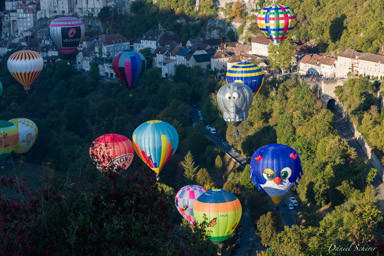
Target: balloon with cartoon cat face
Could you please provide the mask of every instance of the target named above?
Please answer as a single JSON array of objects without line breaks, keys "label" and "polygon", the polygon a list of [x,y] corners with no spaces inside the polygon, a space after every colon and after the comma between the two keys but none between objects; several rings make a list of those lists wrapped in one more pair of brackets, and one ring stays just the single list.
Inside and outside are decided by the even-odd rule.
[{"label": "balloon with cartoon cat face", "polygon": [[280,144],[270,144],[262,147],[255,151],[251,158],[251,162],[250,175],[255,185],[257,183],[259,191],[262,187],[271,198],[275,204],[278,204],[294,183],[297,185],[298,180],[300,180],[302,173],[302,169],[300,159],[298,153],[293,149],[288,146]]}]

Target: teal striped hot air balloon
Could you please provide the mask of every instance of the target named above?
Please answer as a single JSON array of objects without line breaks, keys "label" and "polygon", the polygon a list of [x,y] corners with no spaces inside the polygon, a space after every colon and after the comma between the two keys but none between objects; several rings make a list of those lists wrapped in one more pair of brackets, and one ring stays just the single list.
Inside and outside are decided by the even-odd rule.
[{"label": "teal striped hot air balloon", "polygon": [[1,82],[0,83],[0,98],[2,96],[3,90],[3,86]]},{"label": "teal striped hot air balloon", "polygon": [[133,142],[135,150],[137,154],[143,161],[146,164],[158,175],[164,166],[174,154],[178,147],[179,139],[176,129],[171,125],[166,122],[157,120],[152,120],[144,123],[137,127],[133,133]]},{"label": "teal striped hot air balloon", "polygon": [[256,65],[249,62],[241,62],[234,65],[227,71],[226,78],[228,83],[240,82],[240,81],[249,86],[252,90],[254,94],[253,93],[254,97],[257,94],[261,87],[263,83],[264,79],[264,73],[261,68]]}]

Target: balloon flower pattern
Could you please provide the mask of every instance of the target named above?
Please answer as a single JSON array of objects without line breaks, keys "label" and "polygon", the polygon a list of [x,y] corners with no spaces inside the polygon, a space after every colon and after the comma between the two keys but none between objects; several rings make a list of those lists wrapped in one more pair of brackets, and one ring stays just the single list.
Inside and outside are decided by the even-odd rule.
[{"label": "balloon flower pattern", "polygon": [[43,67],[43,60],[39,53],[34,51],[26,50],[22,50],[12,54],[8,59],[7,64],[8,69],[12,76],[23,86],[26,91],[30,90],[31,85],[36,79],[39,75]]},{"label": "balloon flower pattern", "polygon": [[254,183],[258,185],[258,189],[263,188],[265,191],[271,198],[275,204],[278,204],[294,183],[297,185],[297,180],[300,180],[302,173],[302,169],[298,153],[293,149],[288,146],[280,144],[271,144],[264,146],[255,151],[251,158],[251,162],[250,175]]},{"label": "balloon flower pattern", "polygon": [[6,159],[11,153],[17,144],[18,142],[19,136],[17,126],[12,123],[8,121],[0,120],[0,161]]},{"label": "balloon flower pattern", "polygon": [[134,150],[132,142],[126,137],[122,135],[116,134],[106,134],[99,137],[93,141],[92,145],[89,150],[90,157],[96,164],[98,170],[105,172],[111,171],[119,173],[123,170],[127,170],[133,160],[134,154]]},{"label": "balloon flower pattern", "polygon": [[171,125],[166,122],[157,120],[152,120],[144,123],[137,127],[133,133],[133,141],[135,150],[137,154],[147,166],[149,166],[158,176],[161,171],[165,165],[174,154],[177,149],[179,142],[179,138],[176,129]]},{"label": "balloon flower pattern", "polygon": [[220,189],[212,189],[199,196],[194,205],[193,212],[197,223],[200,224],[207,222],[206,232],[211,241],[219,243],[224,241],[233,233],[240,221],[242,214],[242,209],[241,204],[238,198],[230,192]]},{"label": "balloon flower pattern", "polygon": [[267,39],[271,40],[273,44],[279,46],[283,40],[285,40],[289,31],[293,29],[296,23],[296,15],[290,7],[283,5],[275,4],[270,6],[266,7],[259,11],[257,18],[257,23],[260,29]]},{"label": "balloon flower pattern", "polygon": [[28,152],[32,146],[33,146],[37,139],[38,131],[37,125],[31,120],[26,118],[15,118],[8,121],[12,123],[17,127],[19,135],[18,143],[17,144],[13,150],[16,153],[20,154]]},{"label": "balloon flower pattern", "polygon": [[207,191],[202,187],[198,185],[188,185],[183,187],[177,192],[175,199],[175,203],[176,207],[179,212],[191,225],[195,225],[195,219],[193,215],[193,208],[196,201],[199,197],[201,195]]},{"label": "balloon flower pattern", "polygon": [[253,64],[249,62],[241,62],[234,65],[227,71],[226,75],[226,79],[228,83],[232,83],[241,81],[241,82],[250,87],[253,92],[254,97],[257,94],[261,87],[263,83],[264,79],[264,74],[261,68],[260,68],[255,64]]}]

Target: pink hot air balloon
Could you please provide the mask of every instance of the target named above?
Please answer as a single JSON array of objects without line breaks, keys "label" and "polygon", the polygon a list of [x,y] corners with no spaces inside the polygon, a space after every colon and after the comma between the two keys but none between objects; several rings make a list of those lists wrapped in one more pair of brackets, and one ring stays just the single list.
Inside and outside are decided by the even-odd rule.
[{"label": "pink hot air balloon", "polygon": [[195,202],[200,195],[206,192],[206,191],[203,187],[196,185],[189,185],[182,187],[177,193],[175,199],[175,204],[179,212],[190,224],[194,225],[195,223],[195,219],[193,215],[193,207]]}]

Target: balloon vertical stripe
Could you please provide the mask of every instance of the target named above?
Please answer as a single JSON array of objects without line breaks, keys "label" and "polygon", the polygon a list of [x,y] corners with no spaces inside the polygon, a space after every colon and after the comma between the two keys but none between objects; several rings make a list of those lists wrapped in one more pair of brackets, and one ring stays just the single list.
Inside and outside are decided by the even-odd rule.
[{"label": "balloon vertical stripe", "polygon": [[121,81],[124,85],[130,88],[135,86],[141,75],[145,69],[145,65],[141,64],[146,61],[144,57],[141,53],[134,51],[130,50],[126,50],[119,53],[113,58],[112,63],[112,67],[116,75]]}]

